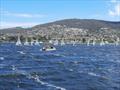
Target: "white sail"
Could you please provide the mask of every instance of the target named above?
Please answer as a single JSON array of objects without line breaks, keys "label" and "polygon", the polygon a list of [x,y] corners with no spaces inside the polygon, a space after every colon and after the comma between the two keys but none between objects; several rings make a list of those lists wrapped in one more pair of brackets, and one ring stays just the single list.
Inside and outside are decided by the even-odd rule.
[{"label": "white sail", "polygon": [[115,40],[115,45],[119,45],[120,40],[117,36],[116,42]]},{"label": "white sail", "polygon": [[34,42],[32,38],[30,44],[30,45],[34,45]]},{"label": "white sail", "polygon": [[109,44],[109,42],[107,41],[105,41],[105,44]]},{"label": "white sail", "polygon": [[65,44],[64,40],[61,40],[61,46],[65,45]]},{"label": "white sail", "polygon": [[28,39],[26,37],[26,42],[25,40],[24,45],[29,45]]},{"label": "white sail", "polygon": [[69,43],[72,44],[74,47],[76,43],[76,42],[77,41],[73,40]]},{"label": "white sail", "polygon": [[49,43],[52,44],[53,44],[53,40],[49,40]]},{"label": "white sail", "polygon": [[37,45],[39,45],[38,39],[37,39],[34,44]]},{"label": "white sail", "polygon": [[103,38],[101,42],[100,41],[100,46],[101,46],[105,45],[104,40],[103,42]]},{"label": "white sail", "polygon": [[40,41],[39,41],[40,44],[44,42]]},{"label": "white sail", "polygon": [[77,41],[73,41],[72,43],[74,47],[76,43],[76,42]]},{"label": "white sail", "polygon": [[88,38],[87,42],[87,46],[91,45],[90,44],[90,40]]},{"label": "white sail", "polygon": [[53,44],[56,45],[60,44],[59,43],[58,40],[55,40]]},{"label": "white sail", "polygon": [[92,45],[94,46],[96,44],[95,40],[93,40]]},{"label": "white sail", "polygon": [[22,45],[19,34],[18,36],[18,39],[16,43],[17,46],[21,46]]}]

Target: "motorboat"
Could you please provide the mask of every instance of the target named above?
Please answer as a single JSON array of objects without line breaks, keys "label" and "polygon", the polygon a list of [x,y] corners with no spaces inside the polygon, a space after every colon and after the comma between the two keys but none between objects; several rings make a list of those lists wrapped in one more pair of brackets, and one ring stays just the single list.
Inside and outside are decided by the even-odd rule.
[{"label": "motorboat", "polygon": [[40,50],[43,51],[55,51],[57,49],[55,47],[51,46],[45,46]]}]

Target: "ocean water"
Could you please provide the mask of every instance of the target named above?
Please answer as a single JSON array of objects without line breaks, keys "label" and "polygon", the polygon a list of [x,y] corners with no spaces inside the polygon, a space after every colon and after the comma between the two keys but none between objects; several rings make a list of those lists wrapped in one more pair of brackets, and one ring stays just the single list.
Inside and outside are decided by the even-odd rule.
[{"label": "ocean water", "polygon": [[16,47],[14,43],[2,43],[4,44],[0,44],[0,90],[120,90],[120,46],[109,45],[103,46],[96,45],[96,46],[77,45],[75,46],[70,45],[60,46],[56,46],[57,50],[55,51],[46,52],[40,51],[42,45],[40,46],[17,46]]}]

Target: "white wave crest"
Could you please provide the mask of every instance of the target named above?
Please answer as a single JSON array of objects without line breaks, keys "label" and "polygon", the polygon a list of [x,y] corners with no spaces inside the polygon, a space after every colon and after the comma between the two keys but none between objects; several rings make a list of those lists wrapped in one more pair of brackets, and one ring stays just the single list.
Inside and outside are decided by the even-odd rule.
[{"label": "white wave crest", "polygon": [[25,52],[21,51],[16,51],[19,52],[21,54],[27,54]]},{"label": "white wave crest", "polygon": [[4,60],[4,57],[0,57],[0,60]]}]

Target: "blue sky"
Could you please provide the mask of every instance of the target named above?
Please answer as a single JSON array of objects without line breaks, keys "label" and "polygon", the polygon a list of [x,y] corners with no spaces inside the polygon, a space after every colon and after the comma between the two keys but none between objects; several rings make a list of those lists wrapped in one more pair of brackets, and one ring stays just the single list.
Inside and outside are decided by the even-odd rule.
[{"label": "blue sky", "polygon": [[82,19],[100,19],[110,21],[120,21],[120,0],[0,0],[0,28],[4,28],[20,26],[26,27],[33,26],[39,24],[50,22],[63,19],[75,18]]}]

